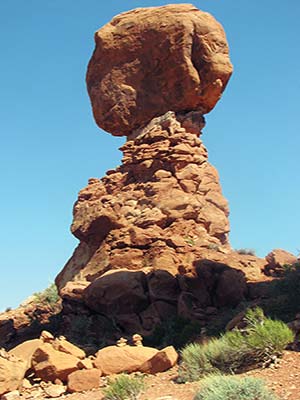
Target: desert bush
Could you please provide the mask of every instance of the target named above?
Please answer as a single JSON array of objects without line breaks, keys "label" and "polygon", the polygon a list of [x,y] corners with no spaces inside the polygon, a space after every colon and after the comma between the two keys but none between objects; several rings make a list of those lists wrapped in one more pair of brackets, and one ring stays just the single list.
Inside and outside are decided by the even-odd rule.
[{"label": "desert bush", "polygon": [[114,379],[115,380],[110,381],[108,387],[104,391],[104,398],[108,400],[136,400],[141,391],[144,389],[144,383],[142,377],[138,377],[130,376],[125,374],[121,374]]},{"label": "desert bush", "polygon": [[235,250],[238,254],[245,255],[250,255],[255,256],[256,254],[254,249],[242,248],[241,249],[237,249]]},{"label": "desert bush", "polygon": [[36,303],[46,303],[52,305],[53,305],[58,302],[58,301],[60,298],[55,283],[52,283],[50,286],[43,291],[35,293],[34,294]]},{"label": "desert bush", "polygon": [[265,387],[264,382],[256,378],[250,377],[240,378],[231,376],[214,375],[204,378],[201,382],[201,388],[193,400],[266,400],[275,400],[277,399],[275,395]]},{"label": "desert bush", "polygon": [[293,333],[282,321],[274,321],[268,318],[265,318],[261,309],[257,308],[247,312],[245,317],[246,327],[243,331],[235,330],[226,333],[218,339],[213,339],[204,344],[192,344],[185,347],[181,352],[182,360],[182,364],[179,370],[179,381],[191,381],[196,380],[212,371],[219,371],[227,373],[238,372],[255,366],[259,364],[266,364],[272,361],[273,358],[281,355],[285,347],[293,341]]},{"label": "desert bush", "polygon": [[201,345],[196,343],[193,343],[188,345],[181,351],[181,355],[183,363],[181,365],[178,372],[178,382],[182,383],[188,381],[196,381],[205,375],[214,372],[214,369],[207,356],[206,351],[206,346]]}]

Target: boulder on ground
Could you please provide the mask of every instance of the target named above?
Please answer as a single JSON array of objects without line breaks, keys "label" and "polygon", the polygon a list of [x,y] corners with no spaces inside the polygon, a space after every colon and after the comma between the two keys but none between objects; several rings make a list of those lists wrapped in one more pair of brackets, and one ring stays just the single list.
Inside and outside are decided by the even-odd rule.
[{"label": "boulder on ground", "polygon": [[6,393],[14,391],[21,387],[27,368],[27,362],[24,360],[6,352],[6,351],[1,349],[0,360],[0,396]]},{"label": "boulder on ground", "polygon": [[101,370],[103,375],[110,375],[125,372],[129,373],[133,372],[140,371],[141,366],[154,357],[158,352],[158,350],[153,348],[141,346],[126,346],[122,347],[114,346],[109,346],[100,350],[99,350],[94,361],[94,366]]},{"label": "boulder on ground", "polygon": [[173,367],[176,363],[178,359],[178,354],[173,346],[168,346],[156,354],[149,360],[141,366],[140,371],[146,373],[154,374],[159,372],[163,372]]},{"label": "boulder on ground", "polygon": [[76,371],[72,373],[68,376],[68,381],[67,385],[68,391],[72,393],[75,392],[81,392],[85,391],[99,388],[100,384],[100,380],[101,372],[99,369],[95,368],[93,369]]},{"label": "boulder on ground", "polygon": [[39,346],[43,343],[40,339],[32,339],[34,340],[29,340],[22,343],[15,347],[9,351],[9,354],[12,354],[26,361],[26,370],[28,370],[31,366],[32,361],[32,357],[35,352]]},{"label": "boulder on ground", "polygon": [[35,372],[36,376],[47,382],[48,381],[53,382],[57,379],[59,379],[63,382],[66,382],[69,374],[79,369],[78,365],[79,359],[75,356],[58,351],[53,348],[51,344],[47,343],[43,343],[34,353],[32,359],[32,366]]}]

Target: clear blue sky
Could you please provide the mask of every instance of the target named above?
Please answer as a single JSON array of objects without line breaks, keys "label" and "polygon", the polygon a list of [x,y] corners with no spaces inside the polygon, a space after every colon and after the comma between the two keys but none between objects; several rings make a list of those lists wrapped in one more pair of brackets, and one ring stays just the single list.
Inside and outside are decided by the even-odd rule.
[{"label": "clear blue sky", "polygon": [[[94,48],[93,33],[118,13],[137,7],[163,5],[170,2],[161,0],[142,1],[58,0],[1,0],[0,5],[0,36],[1,58],[0,69],[1,195],[0,266],[1,270],[0,291],[0,309],[17,304],[32,293],[45,288],[61,269],[74,250],[77,241],[69,232],[72,215],[72,207],[79,190],[85,186],[89,177],[100,177],[120,163],[121,154],[118,150],[124,139],[116,138],[99,130],[93,120],[85,85],[86,66]],[[259,256],[265,256],[272,248],[281,247],[296,254],[300,246],[299,228],[300,214],[299,150],[300,146],[299,126],[300,54],[300,0],[257,0],[245,1],[195,0],[193,4],[213,14],[225,27],[235,71],[222,100],[208,117],[203,139],[208,148],[211,163],[218,168],[224,193],[230,203],[231,215],[231,243],[234,248],[254,248]]]}]

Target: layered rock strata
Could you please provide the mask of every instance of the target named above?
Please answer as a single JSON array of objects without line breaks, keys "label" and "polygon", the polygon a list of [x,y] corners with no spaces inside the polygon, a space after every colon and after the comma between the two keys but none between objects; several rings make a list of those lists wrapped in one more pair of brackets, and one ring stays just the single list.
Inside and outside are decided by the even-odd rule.
[{"label": "layered rock strata", "polygon": [[133,132],[123,147],[123,164],[115,170],[108,171],[103,179],[90,179],[88,186],[81,191],[74,207],[74,218],[71,230],[80,242],[72,257],[57,278],[56,283],[65,302],[77,301],[95,312],[114,319],[121,331],[130,332],[138,331],[149,334],[155,326],[167,317],[179,315],[185,318],[207,320],[206,309],[213,307],[234,306],[244,299],[247,294],[246,277],[251,278],[260,274],[261,263],[253,256],[241,256],[231,251],[228,239],[229,226],[228,217],[228,204],[222,194],[216,169],[208,163],[206,149],[199,136],[204,124],[203,116],[197,112],[177,115],[173,112],[169,112],[153,120],[143,129]]}]

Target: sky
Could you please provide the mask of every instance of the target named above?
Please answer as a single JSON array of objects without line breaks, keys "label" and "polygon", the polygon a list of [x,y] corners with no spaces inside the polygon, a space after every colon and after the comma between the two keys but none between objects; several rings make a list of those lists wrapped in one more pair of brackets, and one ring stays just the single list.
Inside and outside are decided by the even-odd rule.
[{"label": "sky", "polygon": [[[77,244],[69,229],[72,219],[72,208],[79,190],[86,185],[89,177],[103,177],[106,171],[120,165],[121,153],[118,149],[124,142],[124,138],[116,138],[100,130],[94,122],[85,85],[86,68],[94,48],[93,33],[120,12],[139,7],[158,6],[182,1],[145,0],[115,0],[108,2],[92,0],[0,0],[0,136],[1,220],[0,241],[0,311],[8,307],[15,307],[32,293],[42,290],[50,284],[72,254]],[[220,102],[206,118],[207,122],[202,138],[209,151],[209,161],[218,169],[224,195],[229,200],[231,229],[230,240],[233,248],[252,248],[262,258],[274,248],[283,248],[295,254],[300,251],[299,223],[300,219],[299,121],[300,65],[300,0],[239,0],[193,0],[195,6],[214,15],[226,30],[234,73]]]}]

